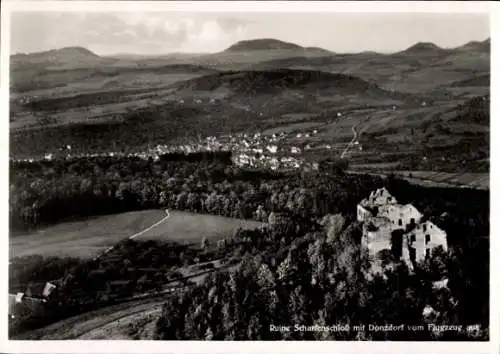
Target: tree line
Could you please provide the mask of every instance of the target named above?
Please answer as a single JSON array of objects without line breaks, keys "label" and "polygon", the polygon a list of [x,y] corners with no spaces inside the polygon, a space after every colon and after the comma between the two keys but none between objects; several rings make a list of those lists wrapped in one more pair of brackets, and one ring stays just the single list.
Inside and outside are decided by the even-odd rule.
[{"label": "tree line", "polygon": [[321,216],[330,212],[347,211],[355,207],[357,200],[377,185],[381,185],[381,181],[369,176],[338,176],[327,179],[320,173],[303,176],[299,174],[281,174],[268,172],[246,171],[221,161],[203,158],[183,160],[176,156],[155,161],[136,158],[116,158],[106,157],[84,158],[73,161],[58,160],[29,163],[11,163],[10,176],[10,220],[12,230],[26,230],[72,218],[152,208],[168,208],[250,219],[265,220],[271,211],[291,211],[304,216]]},{"label": "tree line", "polygon": [[259,171],[247,171],[216,159],[211,159],[200,155],[196,158],[183,159],[177,156],[156,161],[125,157],[121,158],[106,157],[84,158],[68,161],[64,160],[42,161],[33,163],[10,162],[10,193],[9,206],[11,227],[13,231],[27,230],[73,218],[152,208],[167,208],[249,219],[266,220],[271,212],[291,212],[302,217],[315,218],[337,213],[351,214],[355,212],[356,204],[372,190],[388,184],[396,197],[403,202],[413,203],[425,215],[438,216],[445,212],[454,220],[450,224],[480,231],[480,236],[489,235],[489,194],[485,191],[445,188],[426,188],[412,185],[394,178],[387,180],[375,176],[317,172],[300,172],[278,173]]},{"label": "tree line", "polygon": [[[425,324],[428,319],[421,314],[428,304],[434,308],[432,323],[481,324],[487,328],[489,315],[489,192],[464,189],[418,187],[397,179],[345,174],[339,171],[276,173],[261,171],[246,171],[226,163],[205,159],[198,161],[178,159],[143,160],[138,158],[97,157],[70,161],[60,160],[31,163],[11,163],[10,206],[11,229],[21,232],[71,218],[159,207],[266,221],[269,227],[253,230],[239,230],[235,236],[237,242],[229,243],[220,249],[220,256],[240,264],[225,272],[219,271],[200,285],[166,301],[164,312],[158,323],[157,335],[159,339],[402,339],[427,340],[431,338],[447,339],[452,333],[417,332],[399,337],[397,333],[349,332],[278,332],[269,330],[271,324],[295,323],[317,325],[340,323],[386,323]],[[387,262],[384,275],[371,277],[367,257],[359,246],[360,227],[355,221],[356,204],[373,190],[384,185],[402,204],[411,203],[447,232],[450,254],[434,254],[431,262],[421,265],[422,272],[414,274],[397,262]],[[432,280],[444,274],[449,278],[448,289],[432,289]],[[78,274],[78,284],[88,281],[89,267],[80,265],[71,274]],[[125,260],[135,255],[129,248],[115,272],[120,273]],[[155,259],[146,257],[140,267],[148,267]],[[62,296],[69,298],[75,294],[70,292]],[[51,266],[57,272],[63,268]]]}]

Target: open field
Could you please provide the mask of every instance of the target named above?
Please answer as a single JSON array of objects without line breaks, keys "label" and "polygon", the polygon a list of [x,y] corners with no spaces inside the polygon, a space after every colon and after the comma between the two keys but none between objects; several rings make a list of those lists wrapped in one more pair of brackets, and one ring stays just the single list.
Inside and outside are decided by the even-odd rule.
[{"label": "open field", "polygon": [[100,252],[121,240],[134,234],[150,226],[165,216],[164,211],[160,210],[141,211],[95,217],[80,221],[63,223],[36,231],[32,233],[9,238],[10,252],[10,257],[31,255],[35,254],[47,256],[69,256],[87,258],[92,258]]},{"label": "open field", "polygon": [[490,178],[489,173],[452,173],[432,171],[422,171],[396,170],[392,169],[386,164],[372,164],[368,165],[357,165],[352,167],[352,173],[366,173],[380,175],[387,175],[392,173],[396,176],[404,179],[411,183],[431,187],[458,187],[456,186],[478,189],[489,190]]},{"label": "open field", "polygon": [[470,187],[480,189],[489,189],[489,173],[452,173],[428,171],[394,171],[395,175],[400,176],[407,176],[412,179],[418,179],[438,182],[451,184]]},{"label": "open field", "polygon": [[[139,73],[132,75],[127,73],[109,78],[94,78],[90,80],[86,80],[67,83],[65,86],[50,88],[45,88],[29,91],[29,96],[35,96],[39,99],[46,99],[62,97],[86,93],[105,92],[115,90],[122,90],[148,88],[160,90],[163,87],[173,84],[177,82],[194,78],[203,75],[203,73],[181,73],[167,74]],[[13,94],[11,98],[15,98],[23,94]]]},{"label": "open field", "polygon": [[318,122],[304,122],[302,123],[297,123],[286,125],[281,125],[278,127],[267,129],[262,132],[262,134],[267,135],[277,134],[282,133],[292,133],[297,131],[310,130],[311,130],[318,127],[323,125],[322,123]]},{"label": "open field", "polygon": [[250,220],[246,220],[219,216],[199,214],[179,211],[169,211],[171,215],[164,223],[141,235],[136,239],[144,240],[148,239],[157,240],[166,240],[180,242],[184,241],[198,243],[205,237],[209,240],[216,240],[233,235],[234,230],[240,227],[244,229],[251,229],[259,227],[262,223]]},{"label": "open field", "polygon": [[[69,222],[42,229],[29,234],[10,237],[9,242],[10,248],[9,257],[34,255],[92,258],[112,245],[145,229],[165,217],[165,212],[161,210],[146,210],[91,218],[84,221]],[[163,223],[141,235],[139,239],[157,239],[177,241],[200,242],[203,237],[212,238],[220,238],[231,235],[237,227],[250,228],[258,227],[261,223],[256,222],[209,215],[203,215],[174,211],[170,211],[171,216]]]}]

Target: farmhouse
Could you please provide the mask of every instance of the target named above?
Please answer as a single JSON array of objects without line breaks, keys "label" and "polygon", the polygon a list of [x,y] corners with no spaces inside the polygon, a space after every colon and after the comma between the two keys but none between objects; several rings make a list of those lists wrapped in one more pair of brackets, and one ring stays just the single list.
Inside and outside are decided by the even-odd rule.
[{"label": "farmhouse", "polygon": [[380,251],[389,250],[395,258],[405,260],[411,267],[414,263],[422,260],[430,256],[432,249],[441,246],[447,251],[447,240],[445,232],[430,221],[422,221],[423,216],[416,207],[411,204],[401,205],[384,187],[371,192],[369,196],[361,201],[357,206],[357,220],[363,223],[361,245],[368,250],[371,257],[375,257]]},{"label": "farmhouse", "polygon": [[33,283],[28,285],[24,293],[26,297],[29,297],[39,299],[46,299],[50,296],[52,292],[56,287],[57,286],[49,282],[45,282],[47,283]]},{"label": "farmhouse", "polygon": [[43,316],[45,308],[45,303],[41,299],[33,298],[25,296],[21,293],[16,294],[9,294],[9,303],[8,314],[10,319],[19,322],[27,318],[34,316]]}]

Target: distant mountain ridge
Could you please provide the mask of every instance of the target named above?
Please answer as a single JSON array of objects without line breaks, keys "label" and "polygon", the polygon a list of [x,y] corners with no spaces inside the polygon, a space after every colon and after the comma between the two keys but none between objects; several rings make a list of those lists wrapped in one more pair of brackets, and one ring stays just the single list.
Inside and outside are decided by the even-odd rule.
[{"label": "distant mountain ridge", "polygon": [[96,58],[100,56],[86,48],[78,46],[73,46],[71,47],[64,47],[57,49],[53,49],[49,50],[30,53],[19,53],[11,55],[11,59],[23,59],[29,57],[34,58],[36,57],[41,58],[50,56],[73,55],[77,55],[88,56]]},{"label": "distant mountain ridge", "polygon": [[482,52],[486,53],[490,52],[491,48],[491,41],[489,37],[488,39],[487,39],[483,41],[471,41],[463,45],[456,48],[458,50],[466,50]]},{"label": "distant mountain ridge", "polygon": [[[485,76],[490,70],[490,40],[472,41],[456,48],[442,48],[430,42],[419,42],[401,52],[390,54],[363,52],[348,54],[334,53],[319,47],[303,47],[296,44],[269,38],[239,41],[223,51],[209,54],[205,53],[172,53],[158,56],[117,54],[112,56],[101,56],[83,47],[68,47],[28,54],[15,54],[11,56],[11,87],[17,92],[26,92],[31,90],[65,86],[80,80],[115,77],[127,75],[133,72],[148,74],[166,74],[170,72],[183,75],[196,75],[214,72],[235,71],[288,69],[322,71],[324,72],[350,74],[369,82],[375,82],[390,90],[409,92],[433,89],[452,82],[458,87],[481,86],[486,83]],[[443,67],[442,78],[436,80],[435,72]]]},{"label": "distant mountain ridge", "polygon": [[402,51],[398,52],[398,54],[417,54],[434,53],[438,53],[447,51],[447,50],[431,42],[419,42]]},{"label": "distant mountain ridge", "polygon": [[243,40],[232,45],[225,50],[225,52],[251,51],[252,50],[300,50],[305,48],[299,45],[292,43],[270,38],[265,38],[261,39]]},{"label": "distant mountain ridge", "polygon": [[[151,54],[118,53],[111,55],[101,56],[84,47],[78,46],[70,46],[56,49],[27,53],[17,53],[10,56],[12,60],[24,60],[30,58],[40,58],[52,56],[82,56],[96,58],[111,58],[142,59],[146,58],[193,57],[201,57],[205,55],[212,55],[216,53],[187,53],[175,52],[155,55]],[[263,38],[259,39],[254,39],[238,41],[221,52],[234,52],[258,50],[302,50],[315,51],[334,54],[332,51],[316,46],[304,47],[297,44],[276,39],[270,38]],[[393,53],[406,53],[432,51],[444,51],[456,49],[490,50],[491,44],[491,39],[489,38],[483,41],[471,41],[465,44],[455,48],[443,48],[431,42],[419,42],[403,50]],[[339,55],[351,55],[365,53],[378,53],[370,51],[361,51],[357,53],[342,53]]]},{"label": "distant mountain ridge", "polygon": [[35,69],[39,70],[49,67],[93,67],[105,65],[109,65],[116,61],[115,59],[105,58],[101,57],[95,53],[83,47],[65,47],[63,48],[26,54],[16,54],[11,56],[11,68],[14,70],[26,70]]}]

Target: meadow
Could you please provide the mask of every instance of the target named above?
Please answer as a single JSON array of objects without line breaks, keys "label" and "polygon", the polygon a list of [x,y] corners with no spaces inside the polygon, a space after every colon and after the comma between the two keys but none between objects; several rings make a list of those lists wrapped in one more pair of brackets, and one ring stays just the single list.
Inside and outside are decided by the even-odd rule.
[{"label": "meadow", "polygon": [[460,172],[454,173],[434,171],[402,170],[397,169],[399,163],[382,163],[378,164],[368,164],[352,165],[350,173],[366,173],[376,175],[387,175],[390,173],[413,184],[428,187],[452,187],[471,188],[483,190],[489,190],[490,186],[490,178],[489,173],[475,172]]},{"label": "meadow", "polygon": [[[107,248],[147,228],[165,217],[165,212],[161,210],[146,210],[89,218],[85,220],[62,223],[25,234],[9,238],[9,258],[33,255],[68,257],[76,257],[84,259],[89,259],[95,257]],[[216,240],[232,235],[235,229],[239,227],[246,228],[258,228],[262,223],[252,221],[209,215],[205,215],[176,211],[169,211],[170,217],[156,227],[141,235],[137,239],[144,240],[148,239],[195,243],[200,243],[204,236],[209,240]]]}]

